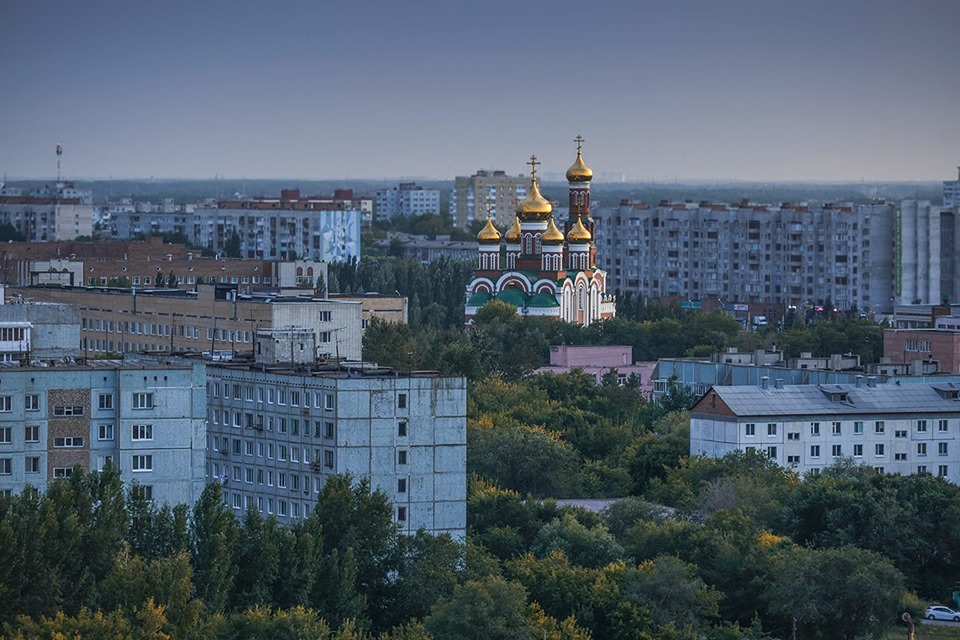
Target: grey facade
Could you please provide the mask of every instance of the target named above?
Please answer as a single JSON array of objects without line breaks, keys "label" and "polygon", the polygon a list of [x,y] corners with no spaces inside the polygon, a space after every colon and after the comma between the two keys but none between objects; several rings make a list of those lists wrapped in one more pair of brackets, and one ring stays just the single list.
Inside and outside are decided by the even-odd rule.
[{"label": "grey facade", "polygon": [[881,473],[930,473],[960,484],[960,384],[875,385],[868,383],[851,385],[831,384],[792,386],[787,385],[712,387],[691,410],[690,454],[718,457],[734,451],[756,451],[800,473],[817,473],[823,468],[844,459],[871,466]]},{"label": "grey facade", "polygon": [[476,220],[494,219],[494,224],[501,228],[509,228],[514,219],[517,205],[526,196],[530,178],[522,176],[511,176],[500,170],[479,170],[472,176],[456,176],[454,188],[450,195],[450,213],[453,225],[466,230]]},{"label": "grey facade", "polygon": [[224,483],[225,499],[239,517],[249,508],[276,516],[283,523],[307,516],[328,476],[347,473],[356,478],[369,478],[372,488],[383,490],[394,503],[394,516],[402,532],[411,534],[422,528],[433,534],[447,533],[456,539],[464,539],[466,522],[466,384],[463,378],[399,375],[394,372],[328,369],[319,371],[209,365],[208,370],[208,476]]},{"label": "grey facade", "polygon": [[901,203],[899,225],[899,263],[897,289],[897,304],[935,304],[960,300],[960,255],[956,252],[960,244],[960,205],[941,207],[932,204],[928,201],[905,200]]},{"label": "grey facade", "polygon": [[440,214],[440,189],[426,189],[421,186],[411,182],[404,182],[395,187],[379,190],[376,193],[375,201],[377,218],[390,219],[430,213]]},{"label": "grey facade", "polygon": [[29,486],[42,491],[55,479],[69,476],[77,465],[88,471],[101,470],[108,461],[120,467],[122,480],[127,484],[136,481],[153,501],[172,504],[193,504],[203,490],[206,434],[205,421],[206,394],[203,363],[182,363],[97,361],[85,366],[3,367],[0,378],[0,493],[19,493]]},{"label": "grey facade", "polygon": [[608,290],[628,291],[651,299],[668,298],[697,301],[706,300],[728,303],[801,305],[806,304],[831,304],[841,310],[854,308],[875,313],[892,310],[895,210],[891,204],[853,205],[778,205],[687,203],[662,203],[658,206],[624,201],[619,207],[595,212],[599,263],[608,273]]}]

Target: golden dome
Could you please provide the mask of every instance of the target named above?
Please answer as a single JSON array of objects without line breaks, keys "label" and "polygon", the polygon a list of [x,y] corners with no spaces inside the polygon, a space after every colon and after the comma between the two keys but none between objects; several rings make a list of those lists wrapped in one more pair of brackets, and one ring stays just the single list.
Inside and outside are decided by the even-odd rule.
[{"label": "golden dome", "polygon": [[592,237],[589,231],[584,226],[582,222],[582,218],[578,217],[576,224],[567,234],[567,239],[570,243],[581,244],[589,242]]},{"label": "golden dome", "polygon": [[542,234],[541,239],[542,243],[548,245],[559,245],[563,243],[564,239],[564,235],[558,228],[555,223],[553,218],[551,217],[546,231]]},{"label": "golden dome", "polygon": [[485,227],[477,234],[477,239],[480,244],[496,244],[500,242],[501,237],[500,233],[493,224],[492,219],[488,218]]},{"label": "golden dome", "polygon": [[506,232],[505,237],[507,244],[519,244],[521,237],[521,229],[518,217],[515,217],[513,226]]},{"label": "golden dome", "polygon": [[544,198],[540,193],[536,179],[532,177],[530,190],[526,196],[517,206],[516,212],[521,220],[526,221],[546,221],[552,214],[552,204]]},{"label": "golden dome", "polygon": [[593,176],[593,171],[584,163],[580,150],[578,149],[577,157],[574,163],[566,172],[566,177],[569,182],[588,182],[592,180]]}]

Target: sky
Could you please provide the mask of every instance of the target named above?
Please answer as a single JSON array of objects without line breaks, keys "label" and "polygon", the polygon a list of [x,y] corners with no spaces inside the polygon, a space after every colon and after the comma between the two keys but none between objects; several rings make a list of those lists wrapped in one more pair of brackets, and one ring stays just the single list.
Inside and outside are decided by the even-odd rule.
[{"label": "sky", "polygon": [[584,136],[584,159],[600,178],[663,182],[688,179],[760,181],[899,181],[956,179],[960,149],[960,0],[558,0],[410,1],[86,0],[0,0],[0,172],[12,179],[56,176],[55,143],[62,144],[64,178],[211,178],[394,179],[404,177],[448,179],[487,168],[526,174],[530,155],[537,154],[544,176],[559,175],[576,159],[575,136]]}]

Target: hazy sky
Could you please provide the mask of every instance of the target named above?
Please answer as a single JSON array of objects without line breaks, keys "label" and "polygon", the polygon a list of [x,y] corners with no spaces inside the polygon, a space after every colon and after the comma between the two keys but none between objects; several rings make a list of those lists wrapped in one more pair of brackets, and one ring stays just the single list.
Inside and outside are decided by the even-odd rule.
[{"label": "hazy sky", "polygon": [[596,173],[623,173],[628,179],[845,180],[954,180],[960,151],[960,0],[581,0],[385,1],[23,0],[0,0],[0,172],[12,177],[49,177],[56,173],[55,143],[64,143],[64,175],[81,178],[106,177],[391,178],[406,176],[450,178],[490,167],[523,174],[530,153],[537,153],[545,172],[563,172],[575,158],[574,136],[583,134],[585,159]]}]

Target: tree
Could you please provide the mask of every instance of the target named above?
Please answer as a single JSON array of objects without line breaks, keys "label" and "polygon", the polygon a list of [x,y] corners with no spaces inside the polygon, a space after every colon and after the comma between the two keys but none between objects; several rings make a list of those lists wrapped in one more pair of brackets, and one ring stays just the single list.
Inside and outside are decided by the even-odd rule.
[{"label": "tree", "polygon": [[239,233],[234,229],[229,234],[224,241],[223,250],[224,257],[237,258],[242,258],[241,253],[242,241]]},{"label": "tree", "polygon": [[720,593],[706,585],[696,574],[696,567],[673,556],[665,555],[641,563],[627,578],[624,588],[624,594],[627,599],[649,609],[653,620],[657,625],[662,626],[673,623],[679,626],[701,631],[707,628],[711,620],[717,616]]},{"label": "tree", "polygon": [[233,515],[223,503],[222,488],[218,481],[207,485],[194,507],[191,524],[192,557],[195,573],[194,582],[197,595],[211,611],[222,611],[225,607],[234,582],[237,569],[233,562],[238,533],[237,523]]},{"label": "tree", "polygon": [[530,640],[538,630],[528,616],[527,593],[523,586],[499,577],[493,577],[457,585],[452,597],[437,604],[425,621],[425,627],[434,640]]},{"label": "tree", "polygon": [[554,551],[562,551],[574,564],[592,568],[598,568],[623,559],[623,549],[603,525],[588,528],[577,521],[571,513],[564,513],[561,517],[553,520],[542,527],[532,545],[532,551],[540,557],[544,557]]}]

